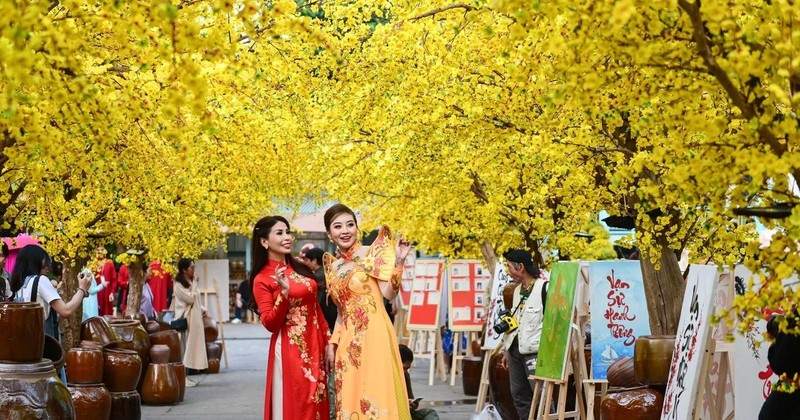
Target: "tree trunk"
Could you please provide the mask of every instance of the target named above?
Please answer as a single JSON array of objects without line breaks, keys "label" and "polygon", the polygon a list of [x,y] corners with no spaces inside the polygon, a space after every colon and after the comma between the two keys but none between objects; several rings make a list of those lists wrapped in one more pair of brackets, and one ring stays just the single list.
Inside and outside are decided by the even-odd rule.
[{"label": "tree trunk", "polygon": [[[669,247],[667,239],[660,235],[656,241],[658,245],[658,255],[643,256],[641,260],[641,267],[644,283],[651,330],[651,334],[658,335],[674,335],[677,331],[685,286],[685,282],[674,251]],[[660,264],[658,271],[652,262],[656,257]]]},{"label": "tree trunk", "polygon": [[[61,318],[59,323],[61,332],[61,342],[65,351],[78,346],[81,340],[81,330],[82,312],[83,308],[81,304],[69,318]],[[64,302],[68,302],[78,290],[78,282],[77,277],[83,265],[80,260],[72,258],[66,257],[62,255],[59,259],[63,263],[62,284],[60,292]]]},{"label": "tree trunk", "polygon": [[142,259],[140,258],[135,262],[128,265],[130,278],[129,279],[128,293],[126,315],[137,314],[140,310],[141,297],[144,283],[144,272]]},{"label": "tree trunk", "polygon": [[496,264],[498,260],[492,245],[489,241],[485,239],[480,246],[481,251],[485,262],[490,272],[493,280],[495,275]]}]

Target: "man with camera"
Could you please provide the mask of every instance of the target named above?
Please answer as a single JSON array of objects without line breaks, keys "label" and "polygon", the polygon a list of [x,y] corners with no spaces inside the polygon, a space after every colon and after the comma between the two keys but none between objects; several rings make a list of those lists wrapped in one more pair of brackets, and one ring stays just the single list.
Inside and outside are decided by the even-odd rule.
[{"label": "man with camera", "polygon": [[503,255],[506,260],[506,267],[510,276],[518,285],[514,291],[512,308],[508,308],[501,316],[501,321],[492,327],[498,333],[506,333],[503,340],[505,351],[502,362],[509,370],[510,385],[515,407],[521,420],[528,418],[532,400],[534,383],[527,378],[535,372],[546,298],[547,282],[539,277],[540,271],[533,262],[531,252],[519,249],[511,249]]}]

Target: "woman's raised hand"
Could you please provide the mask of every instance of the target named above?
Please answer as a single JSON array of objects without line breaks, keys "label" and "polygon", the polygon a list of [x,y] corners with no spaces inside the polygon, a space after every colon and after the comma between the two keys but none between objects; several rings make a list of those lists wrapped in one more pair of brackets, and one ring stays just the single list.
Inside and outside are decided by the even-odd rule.
[{"label": "woman's raised hand", "polygon": [[87,290],[90,288],[92,280],[91,276],[83,272],[81,272],[78,276],[79,288],[84,289],[82,290]]},{"label": "woman's raised hand", "polygon": [[396,258],[395,267],[403,267],[406,258],[411,250],[411,243],[401,236],[400,236],[398,240],[396,250]]},{"label": "woman's raised hand", "polygon": [[281,265],[276,269],[275,274],[275,278],[278,284],[282,289],[283,295],[288,295],[289,285],[288,280],[286,276],[286,272],[287,266],[285,265]]}]

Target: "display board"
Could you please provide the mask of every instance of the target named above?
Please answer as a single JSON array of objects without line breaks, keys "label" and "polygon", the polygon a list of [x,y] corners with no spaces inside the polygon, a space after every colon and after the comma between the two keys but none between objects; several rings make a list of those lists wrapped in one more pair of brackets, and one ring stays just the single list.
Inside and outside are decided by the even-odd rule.
[{"label": "display board", "polygon": [[487,326],[484,336],[482,349],[487,350],[494,350],[502,341],[504,334],[499,334],[493,330],[493,326],[497,324],[500,320],[499,313],[506,310],[503,300],[503,290],[512,280],[506,270],[505,265],[502,261],[498,261],[495,267],[495,274],[491,285],[490,298],[487,320]]},{"label": "display board", "polygon": [[634,357],[634,345],[637,337],[650,334],[649,318],[641,269],[639,261],[589,262],[589,273],[591,300],[591,331],[592,335],[591,350],[592,359],[591,364],[592,379],[606,379],[608,367],[622,357]]},{"label": "display board", "polygon": [[452,260],[448,267],[448,301],[450,329],[454,331],[480,331],[484,324],[484,313],[485,309],[484,294],[485,283],[491,280],[490,272],[477,260]]},{"label": "display board", "polygon": [[442,285],[444,273],[444,261],[436,259],[417,259],[414,269],[414,274],[409,302],[408,329],[436,329],[439,325],[439,316],[442,294]]},{"label": "display board", "polygon": [[571,262],[560,262],[554,264],[551,271],[547,294],[547,299],[543,321],[543,325],[535,376],[560,381],[566,378],[566,364],[569,357],[568,353],[575,310],[575,300],[580,263]]},{"label": "display board", "polygon": [[692,265],[689,271],[680,317],[669,377],[667,384],[661,418],[663,420],[680,420],[694,418],[697,397],[700,392],[699,386],[703,368],[703,358],[706,353],[711,332],[709,327],[712,314],[718,278],[717,266],[709,265]]},{"label": "display board", "polygon": [[[230,318],[230,311],[227,305],[229,301],[229,259],[218,259],[214,260],[195,260],[195,272],[199,278],[198,291],[208,291],[213,288],[215,293],[219,296],[219,300],[212,298],[205,302],[201,302],[206,308],[208,315],[220,322],[227,322]],[[217,309],[218,302],[225,307]],[[215,319],[219,317],[223,319]]]}]

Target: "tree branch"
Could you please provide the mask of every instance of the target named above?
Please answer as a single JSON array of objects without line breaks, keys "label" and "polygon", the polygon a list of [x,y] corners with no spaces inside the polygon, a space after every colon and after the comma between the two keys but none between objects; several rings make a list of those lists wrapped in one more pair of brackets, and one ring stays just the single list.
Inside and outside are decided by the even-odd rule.
[{"label": "tree branch", "polygon": [[467,12],[477,10],[474,6],[468,4],[462,3],[458,3],[441,7],[421,14],[417,16],[411,18],[411,20],[415,22],[419,20],[427,17],[431,17],[443,12],[454,9],[463,9]]}]

